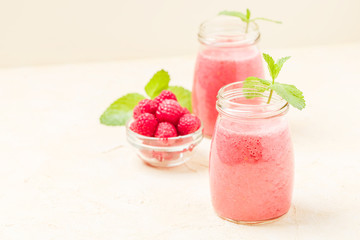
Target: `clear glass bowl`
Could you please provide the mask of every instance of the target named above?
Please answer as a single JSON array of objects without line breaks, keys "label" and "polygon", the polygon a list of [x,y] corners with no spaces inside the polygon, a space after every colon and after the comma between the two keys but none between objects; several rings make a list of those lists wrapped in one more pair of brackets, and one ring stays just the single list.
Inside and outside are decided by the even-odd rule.
[{"label": "clear glass bowl", "polygon": [[127,122],[126,127],[126,131],[127,139],[130,144],[136,148],[136,152],[140,159],[141,159],[147,164],[151,166],[158,167],[174,167],[182,164],[189,160],[194,148],[200,143],[203,138],[203,126],[201,125],[199,129],[195,132],[187,135],[169,138],[162,138],[148,137],[138,134],[134,132],[129,128],[131,123],[134,120],[132,119]]}]

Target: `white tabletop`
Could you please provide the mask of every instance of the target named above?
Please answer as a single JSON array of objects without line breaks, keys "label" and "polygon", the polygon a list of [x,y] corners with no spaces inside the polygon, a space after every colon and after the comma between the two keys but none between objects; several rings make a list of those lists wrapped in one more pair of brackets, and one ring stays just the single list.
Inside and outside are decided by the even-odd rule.
[{"label": "white tabletop", "polygon": [[118,62],[29,67],[0,70],[0,227],[0,239],[87,239],[283,239],[360,239],[360,233],[360,70],[360,44],[350,44],[345,46],[327,46],[267,51],[277,57],[291,55],[292,59],[287,62],[279,76],[279,81],[291,83],[303,90],[307,103],[306,109],[301,112],[293,109],[288,113],[295,148],[296,172],[293,205],[289,213],[278,222],[260,226],[243,226],[224,221],[216,216],[211,205],[208,181],[208,157],[210,140],[206,139],[201,143],[191,161],[184,166],[167,170],[154,169],[145,165],[136,157],[131,146],[126,142],[124,128],[103,126],[98,119],[101,114],[112,101],[128,92],[144,92],[143,87],[153,73],[162,68],[166,69],[172,77],[172,83],[191,88],[195,56]]}]

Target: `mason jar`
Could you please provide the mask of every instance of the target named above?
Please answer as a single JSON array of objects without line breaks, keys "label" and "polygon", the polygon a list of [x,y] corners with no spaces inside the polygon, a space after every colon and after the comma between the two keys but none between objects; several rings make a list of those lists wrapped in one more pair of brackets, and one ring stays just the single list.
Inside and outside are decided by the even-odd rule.
[{"label": "mason jar", "polygon": [[260,35],[257,23],[251,22],[246,32],[246,24],[237,17],[225,16],[218,16],[201,24],[198,35],[200,45],[195,68],[192,95],[193,112],[200,118],[203,123],[205,136],[211,137],[214,129],[217,113],[215,106],[216,102],[216,96],[220,88],[230,83],[244,80],[250,76],[262,78],[264,73],[261,53],[257,45]]},{"label": "mason jar", "polygon": [[[269,93],[254,92],[253,89],[243,89],[241,81],[224,86],[219,91],[216,104],[218,115],[211,146],[209,171],[210,175],[210,187],[213,207],[220,217],[233,222],[244,224],[257,224],[275,220],[288,212],[290,207],[293,189],[294,163],[293,148],[288,124],[286,119],[286,115],[290,105],[283,99],[274,93],[269,104],[267,102]],[[249,100],[249,90],[257,97]]]}]

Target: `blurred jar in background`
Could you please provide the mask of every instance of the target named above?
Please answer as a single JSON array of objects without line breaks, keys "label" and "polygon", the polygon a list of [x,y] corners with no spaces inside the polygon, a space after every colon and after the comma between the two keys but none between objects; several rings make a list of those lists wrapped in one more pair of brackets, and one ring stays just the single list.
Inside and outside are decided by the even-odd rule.
[{"label": "blurred jar in background", "polygon": [[203,123],[205,136],[210,137],[212,136],[217,116],[217,112],[215,108],[217,94],[220,88],[227,84],[238,81],[242,81],[248,77],[253,76],[262,78],[264,74],[261,53],[258,48],[257,43],[260,37],[260,35],[257,24],[253,22],[250,23],[247,34],[245,32],[246,24],[237,17],[223,16],[216,16],[216,17],[201,24],[198,35],[198,38],[201,45],[198,54],[195,69],[192,96],[193,112],[200,118]]}]

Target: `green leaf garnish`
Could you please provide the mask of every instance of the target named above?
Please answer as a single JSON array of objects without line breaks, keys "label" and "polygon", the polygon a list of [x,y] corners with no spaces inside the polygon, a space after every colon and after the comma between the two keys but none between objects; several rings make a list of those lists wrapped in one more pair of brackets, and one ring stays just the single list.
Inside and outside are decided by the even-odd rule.
[{"label": "green leaf garnish", "polygon": [[246,34],[248,31],[249,23],[252,22],[256,22],[254,21],[260,20],[272,22],[280,24],[283,22],[279,21],[273,20],[266,18],[261,18],[261,17],[250,19],[251,13],[249,9],[246,9],[246,14],[242,13],[243,12],[233,11],[222,11],[217,15],[224,15],[237,17],[241,19],[242,21],[246,23],[246,27],[245,32]]},{"label": "green leaf garnish", "polygon": [[250,17],[251,13],[249,9],[247,7],[246,12],[246,18],[249,19],[250,19]]},{"label": "green leaf garnish", "polygon": [[123,96],[111,104],[101,116],[99,121],[103,124],[113,126],[118,126],[125,125],[128,119],[130,119],[132,116],[133,109],[139,102],[140,101],[145,98],[143,95],[136,93],[130,93],[128,94]]},{"label": "green leaf garnish", "polygon": [[243,84],[243,92],[245,93],[245,97],[249,99],[257,97],[261,97],[262,95],[261,93],[265,92],[271,84],[271,82],[270,81],[255,77],[248,77]]},{"label": "green leaf garnish", "polygon": [[277,69],[277,73],[276,77],[282,68],[283,66],[283,65],[287,60],[291,58],[291,56],[287,56],[279,59],[278,60],[276,63]]},{"label": "green leaf garnish", "polygon": [[303,93],[293,85],[279,83],[274,82],[282,68],[284,63],[290,58],[289,56],[281,58],[275,63],[274,59],[270,55],[263,53],[263,57],[267,64],[272,81],[254,77],[250,77],[246,78],[243,85],[245,96],[247,98],[261,97],[263,92],[270,90],[270,92],[267,103],[269,104],[271,100],[273,92],[274,91],[281,97],[286,100],[289,104],[298,109],[301,110],[306,106],[304,98]]},{"label": "green leaf garnish", "polygon": [[152,99],[153,99],[161,93],[161,91],[167,89],[170,81],[170,77],[168,73],[169,72],[163,71],[165,70],[161,70],[156,73],[155,73],[151,79],[145,87],[145,90],[148,96]]},{"label": "green leaf garnish", "polygon": [[279,24],[283,24],[281,23],[283,22],[279,21],[266,18],[258,17],[259,18],[254,18],[250,20],[250,22],[254,21],[254,22],[258,20],[268,21],[271,22]]},{"label": "green leaf garnish", "polygon": [[219,12],[218,16],[219,15],[224,15],[237,17],[241,19],[242,21],[247,22],[248,20],[247,16],[244,13],[235,11],[225,11],[227,10]]},{"label": "green leaf garnish", "polygon": [[284,63],[289,59],[290,59],[290,56],[285,57],[281,58],[275,63],[275,62],[271,56],[265,53],[263,53],[263,57],[266,62],[267,63],[270,74],[273,80],[277,78],[278,75],[281,70]]},{"label": "green leaf garnish", "polygon": [[180,86],[169,86],[168,89],[169,90],[174,93],[178,100],[179,104],[183,107],[187,108],[190,112],[190,113],[192,112],[191,95],[191,91],[188,90]]},{"label": "green leaf garnish", "polygon": [[275,66],[275,62],[271,56],[265,53],[263,53],[263,57],[265,61],[267,64],[269,72],[273,80],[274,79],[277,78],[273,76],[275,76],[275,72],[274,72],[276,67]]},{"label": "green leaf garnish", "polygon": [[[118,99],[109,106],[104,113],[100,116],[100,122],[103,124],[113,126],[120,126],[125,125],[128,120],[132,117],[133,109],[141,100],[147,98],[142,95],[137,93],[130,93]],[[156,72],[150,80],[145,86],[145,90],[148,96],[153,99],[159,95],[163,90],[169,90],[173,92],[176,96],[179,103],[182,107],[186,107],[192,113],[191,96],[191,91],[179,86],[169,86],[170,78],[169,74],[165,70],[161,70]]]},{"label": "green leaf garnish", "polygon": [[276,82],[270,86],[270,89],[274,90],[276,93],[288,102],[294,107],[300,110],[302,110],[306,106],[304,98],[303,93],[293,85],[292,85],[277,83]]}]

